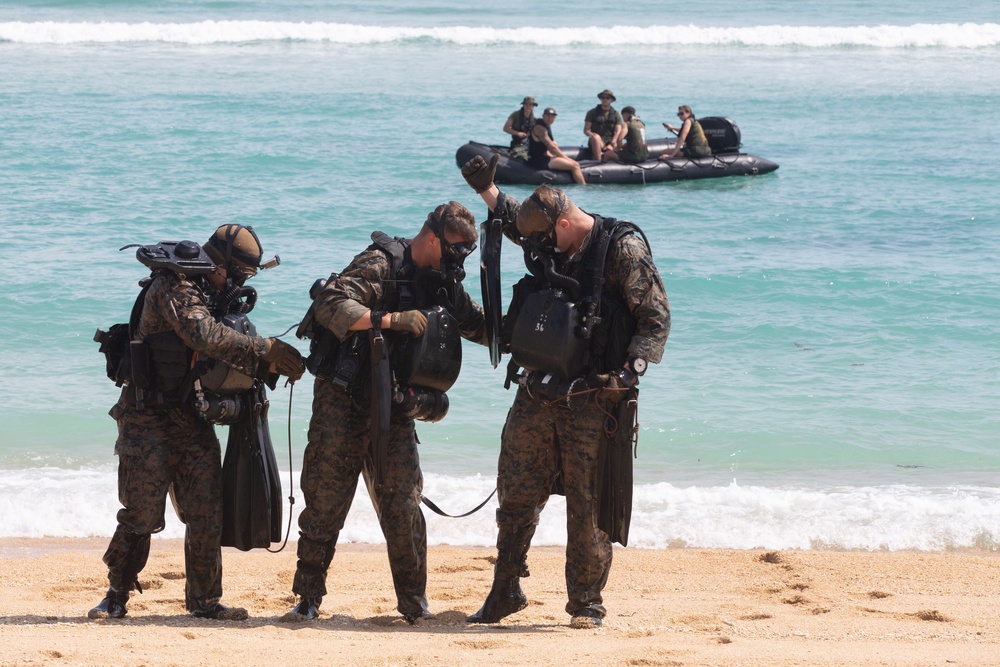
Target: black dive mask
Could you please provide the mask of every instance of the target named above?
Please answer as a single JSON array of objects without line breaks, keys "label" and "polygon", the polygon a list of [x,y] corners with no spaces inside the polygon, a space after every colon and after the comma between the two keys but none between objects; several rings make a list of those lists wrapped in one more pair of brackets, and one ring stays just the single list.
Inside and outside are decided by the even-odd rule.
[{"label": "black dive mask", "polygon": [[256,275],[256,269],[238,265],[231,262],[226,271],[227,281],[233,285],[241,288],[248,280]]},{"label": "black dive mask", "polygon": [[555,239],[553,234],[542,232],[535,232],[526,237],[521,237],[521,245],[526,250],[547,255],[554,255],[557,251]]},{"label": "black dive mask", "polygon": [[466,273],[464,267],[464,260],[478,247],[475,242],[467,242],[449,243],[445,237],[443,220],[431,213],[426,223],[439,240],[441,251],[441,263],[440,272],[446,284],[454,285],[464,280]]},{"label": "black dive mask", "polygon": [[477,247],[476,243],[465,243],[465,242],[449,244],[441,237],[441,247],[442,253],[441,266],[441,270],[446,282],[455,283],[460,282],[465,278],[466,274],[464,267],[464,261]]},{"label": "black dive mask", "polygon": [[560,253],[556,234],[558,218],[567,207],[565,195],[556,190],[558,209],[554,210],[549,209],[542,201],[537,190],[529,198],[543,211],[545,211],[549,219],[548,231],[541,232],[534,232],[520,239],[522,248],[537,255],[543,255],[552,257]]}]

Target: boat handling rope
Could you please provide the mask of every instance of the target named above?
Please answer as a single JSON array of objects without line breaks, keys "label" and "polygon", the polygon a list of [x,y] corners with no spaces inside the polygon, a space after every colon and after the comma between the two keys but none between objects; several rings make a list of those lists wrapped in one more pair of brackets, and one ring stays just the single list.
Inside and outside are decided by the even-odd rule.
[{"label": "boat handling rope", "polygon": [[429,508],[438,515],[450,518],[463,518],[472,515],[484,507],[493,497],[497,491],[495,487],[490,495],[475,508],[462,514],[452,515],[444,512],[433,502],[421,494],[421,501]]},{"label": "boat handling rope", "polygon": [[[482,509],[493,497],[497,491],[496,486],[487,498],[470,511],[456,515],[449,514],[441,510],[439,506],[425,496],[421,495],[421,501],[430,509],[438,515],[449,518],[463,518],[471,515]],[[291,440],[292,398],[295,383],[289,383],[289,404],[287,424],[287,434],[289,458],[289,488],[293,489],[292,447]],[[290,533],[292,520],[292,511],[295,501],[294,491],[289,496],[289,510],[288,525],[282,546],[276,550],[266,549],[272,553],[277,553],[283,550],[287,544]],[[300,325],[297,322],[275,338],[281,338]]]}]

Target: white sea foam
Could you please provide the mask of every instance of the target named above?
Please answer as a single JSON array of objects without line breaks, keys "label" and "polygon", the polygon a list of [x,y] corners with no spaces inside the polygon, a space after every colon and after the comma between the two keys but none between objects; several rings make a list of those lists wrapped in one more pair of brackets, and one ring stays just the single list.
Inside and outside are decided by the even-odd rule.
[{"label": "white sea foam", "polygon": [[219,20],[190,23],[54,22],[0,22],[0,41],[35,44],[117,43],[156,42],[197,45],[281,41],[323,42],[352,45],[375,44],[416,40],[467,45],[515,44],[559,47],[573,45],[622,46],[691,45],[769,47],[863,47],[892,49],[937,47],[974,49],[1000,46],[1000,23],[956,23],[903,25],[815,26],[765,25],[742,27],[702,27],[693,25],[617,26],[609,31],[605,26],[544,28],[526,27],[508,29],[470,26],[431,27],[395,27],[326,22],[238,21]]},{"label": "white sea foam", "polygon": [[[742,486],[734,481],[728,486],[683,488],[666,483],[639,485],[635,490],[630,546],[640,548],[688,547],[715,548],[910,550],[939,551],[958,548],[1000,549],[1000,488],[965,486],[924,487],[901,485],[870,487],[784,487]],[[65,537],[110,536],[115,528],[115,514],[118,509],[116,473],[111,469],[74,471],[52,468],[4,471],[0,478],[0,537]],[[443,518],[426,510],[429,543],[474,546],[493,546],[496,537],[494,497],[480,512],[464,519]],[[424,493],[448,513],[459,514],[477,506],[493,490],[494,479],[482,476],[460,477],[427,474]],[[366,492],[360,488],[340,539],[345,542],[380,543],[384,540]],[[543,513],[533,545],[565,545],[565,500],[554,495]],[[181,537],[184,529],[168,507],[166,537]],[[303,504],[298,489],[295,518]],[[293,540],[298,533],[293,523]]]}]

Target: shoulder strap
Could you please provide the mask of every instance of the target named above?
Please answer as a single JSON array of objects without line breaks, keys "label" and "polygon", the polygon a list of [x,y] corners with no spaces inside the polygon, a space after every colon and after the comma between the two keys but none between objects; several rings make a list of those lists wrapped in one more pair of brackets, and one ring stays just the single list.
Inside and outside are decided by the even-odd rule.
[{"label": "shoulder strap", "polygon": [[603,290],[605,283],[605,269],[610,247],[627,235],[636,232],[642,237],[648,248],[649,244],[641,229],[632,222],[597,216],[596,224],[600,225],[587,259],[581,283],[586,291],[581,303],[581,323],[577,334],[584,338],[589,337],[593,327],[600,323],[601,319],[599,315]]},{"label": "shoulder strap", "polygon": [[375,231],[370,235],[373,243],[372,247],[380,249],[389,256],[392,264],[393,275],[401,268],[405,259],[405,252],[410,244],[410,240],[399,237],[391,237],[380,231]]},{"label": "shoulder strap", "polygon": [[153,282],[153,274],[139,282],[142,287],[133,305],[129,320],[129,340],[135,340],[140,322],[145,298]]},{"label": "shoulder strap", "polygon": [[405,298],[407,302],[412,301],[412,295],[407,283],[401,274],[406,265],[406,250],[410,247],[411,241],[405,238],[397,237],[391,237],[380,231],[375,231],[371,236],[373,243],[369,248],[382,250],[390,259],[390,271],[394,281],[390,283],[390,289],[386,292],[397,295],[385,305],[391,305],[393,309],[397,306],[396,300]]}]

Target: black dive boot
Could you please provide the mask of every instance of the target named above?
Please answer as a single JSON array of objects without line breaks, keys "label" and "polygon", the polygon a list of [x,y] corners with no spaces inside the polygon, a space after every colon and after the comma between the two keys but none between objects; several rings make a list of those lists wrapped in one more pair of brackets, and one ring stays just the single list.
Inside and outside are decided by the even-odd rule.
[{"label": "black dive boot", "polygon": [[126,604],[130,598],[129,591],[119,592],[109,587],[105,597],[100,604],[95,607],[88,612],[88,619],[101,619],[110,618],[119,619],[124,617],[127,613]]},{"label": "black dive boot", "polygon": [[526,608],[528,604],[526,597],[520,587],[518,578],[511,579],[495,579],[491,589],[481,609],[466,619],[468,623],[497,623],[503,618]]},{"label": "black dive boot", "polygon": [[433,618],[433,616],[429,610],[426,598],[420,599],[420,609],[417,611],[405,613],[403,615],[405,621],[410,625],[416,625],[418,621]]},{"label": "black dive boot", "polygon": [[198,618],[226,621],[238,621],[247,620],[249,616],[246,608],[236,607],[232,607],[216,602],[215,604],[207,607],[201,607],[190,611],[191,616]]},{"label": "black dive boot", "polygon": [[318,610],[322,601],[322,597],[309,597],[303,596],[295,607],[280,619],[284,622],[299,622],[315,620],[318,616]]}]

